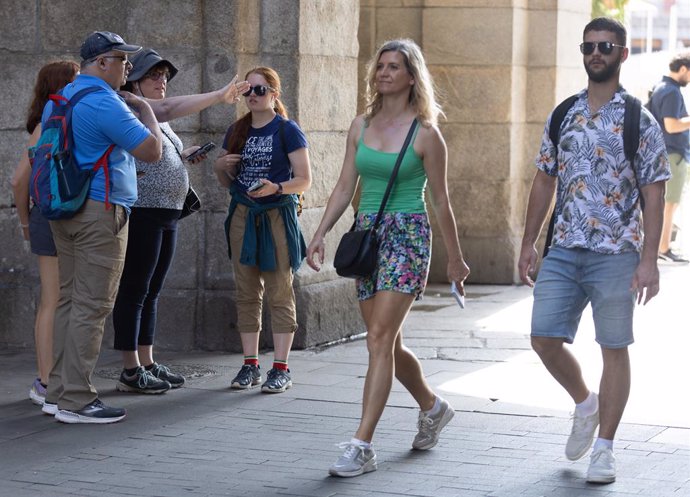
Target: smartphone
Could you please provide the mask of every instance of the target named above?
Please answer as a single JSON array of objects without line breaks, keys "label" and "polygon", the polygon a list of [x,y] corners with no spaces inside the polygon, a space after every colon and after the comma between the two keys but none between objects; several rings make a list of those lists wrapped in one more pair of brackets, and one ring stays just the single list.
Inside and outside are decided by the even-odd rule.
[{"label": "smartphone", "polygon": [[186,159],[188,161],[192,161],[199,157],[200,155],[204,155],[211,151],[216,147],[215,143],[211,142],[207,142],[194,152],[189,155]]},{"label": "smartphone", "polygon": [[264,185],[264,183],[260,181],[262,180],[257,179],[252,185],[247,188],[247,192],[250,192],[255,191],[263,187]]},{"label": "smartphone", "polygon": [[460,308],[464,309],[465,307],[465,299],[464,295],[460,294],[460,293],[454,281],[451,284],[451,293],[456,300]]}]

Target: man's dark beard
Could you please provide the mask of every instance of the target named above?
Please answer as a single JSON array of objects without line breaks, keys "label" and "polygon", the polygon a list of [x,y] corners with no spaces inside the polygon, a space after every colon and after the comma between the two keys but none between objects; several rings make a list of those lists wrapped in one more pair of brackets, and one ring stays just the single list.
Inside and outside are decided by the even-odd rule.
[{"label": "man's dark beard", "polygon": [[606,66],[604,70],[600,72],[596,72],[589,67],[589,66],[585,64],[585,69],[587,73],[590,80],[597,83],[602,83],[607,81],[611,79],[614,75],[618,73],[621,65],[621,59],[615,61],[609,65]]}]

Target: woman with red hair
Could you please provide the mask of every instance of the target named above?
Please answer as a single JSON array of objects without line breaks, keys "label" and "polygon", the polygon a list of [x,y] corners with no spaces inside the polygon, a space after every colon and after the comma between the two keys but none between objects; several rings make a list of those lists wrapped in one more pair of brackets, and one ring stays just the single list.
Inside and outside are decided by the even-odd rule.
[{"label": "woman with red hair", "polygon": [[310,164],[306,138],[297,124],[287,119],[287,112],[281,101],[281,83],[276,71],[267,67],[258,67],[249,71],[245,78],[250,84],[249,90],[243,94],[249,111],[228,128],[223,148],[227,151],[215,161],[214,170],[221,185],[228,188],[232,198],[226,223],[226,233],[235,276],[237,320],[244,356],[244,364],[231,383],[232,389],[247,389],[262,383],[262,378],[258,360],[259,336],[261,329],[264,288],[268,298],[274,347],[274,361],[260,390],[267,393],[281,393],[292,386],[288,358],[297,326],[294,291],[292,287],[293,275],[303,261],[306,247],[297,219],[298,194],[308,189],[311,183]]},{"label": "woman with red hair", "polygon": [[63,60],[48,63],[40,69],[34,89],[26,123],[26,130],[30,135],[28,143],[22,154],[11,181],[20,226],[24,239],[30,241],[31,251],[38,256],[40,287],[40,297],[36,314],[34,333],[38,368],[38,376],[34,381],[29,391],[30,398],[34,404],[43,406],[49,373],[52,368],[52,345],[54,316],[57,305],[59,293],[58,263],[56,250],[48,220],[43,217],[37,207],[30,204],[29,188],[31,169],[28,153],[28,148],[36,144],[41,134],[41,115],[50,95],[56,93],[75,78],[79,71],[79,64],[73,61]]}]

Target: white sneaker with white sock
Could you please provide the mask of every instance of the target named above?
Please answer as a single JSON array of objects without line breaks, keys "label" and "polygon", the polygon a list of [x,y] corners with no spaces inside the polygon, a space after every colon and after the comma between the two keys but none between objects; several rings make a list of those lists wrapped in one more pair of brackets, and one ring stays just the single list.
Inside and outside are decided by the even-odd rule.
[{"label": "white sneaker with white sock", "polygon": [[592,393],[596,401],[596,409],[593,414],[587,415],[581,415],[576,408],[573,417],[573,424],[571,432],[566,445],[565,451],[566,457],[570,460],[577,460],[583,457],[592,445],[595,432],[599,424],[599,417],[598,398],[596,394]]}]

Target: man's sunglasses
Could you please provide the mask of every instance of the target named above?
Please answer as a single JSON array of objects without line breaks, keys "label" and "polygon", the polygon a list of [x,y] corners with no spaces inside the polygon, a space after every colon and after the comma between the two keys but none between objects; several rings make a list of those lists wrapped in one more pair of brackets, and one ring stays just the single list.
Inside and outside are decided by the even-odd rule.
[{"label": "man's sunglasses", "polygon": [[612,53],[614,47],[625,48],[624,46],[616,44],[606,41],[600,42],[584,42],[580,44],[580,50],[582,54],[586,55],[590,55],[594,53],[595,48],[598,48],[599,52],[604,55],[608,55]]},{"label": "man's sunglasses", "polygon": [[251,95],[252,91],[254,92],[256,96],[262,97],[269,91],[273,91],[273,88],[270,87],[265,85],[257,85],[255,86],[250,86],[248,90],[244,93],[243,92],[243,96],[247,97]]}]

